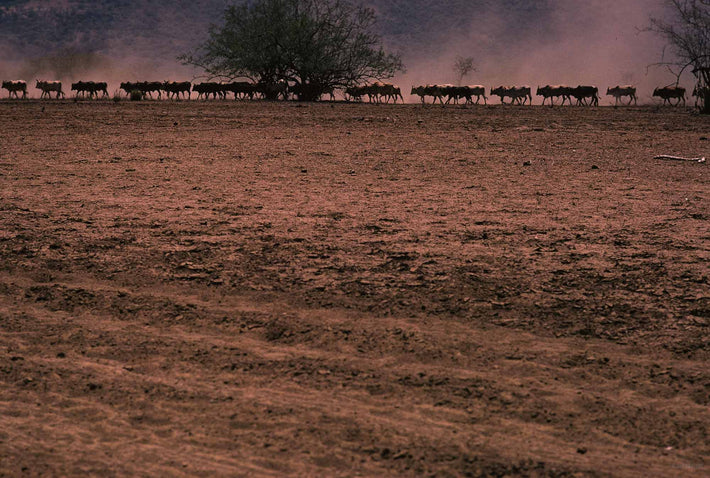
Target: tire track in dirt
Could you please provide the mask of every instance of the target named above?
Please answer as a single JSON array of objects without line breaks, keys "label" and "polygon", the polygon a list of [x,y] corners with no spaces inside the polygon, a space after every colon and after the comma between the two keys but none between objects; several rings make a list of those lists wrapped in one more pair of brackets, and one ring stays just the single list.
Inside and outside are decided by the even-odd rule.
[{"label": "tire track in dirt", "polygon": [[[701,473],[707,469],[708,377],[707,370],[707,178],[696,165],[649,162],[661,148],[692,155],[708,125],[682,111],[485,108],[452,109],[356,105],[186,104],[52,105],[51,115],[0,101],[8,126],[0,155],[0,376],[0,412],[13,426],[0,435],[1,472],[45,474],[181,474],[330,475],[435,474],[572,476]],[[127,124],[120,136],[108,134],[119,124]],[[37,136],[21,132],[30,120]]]}]

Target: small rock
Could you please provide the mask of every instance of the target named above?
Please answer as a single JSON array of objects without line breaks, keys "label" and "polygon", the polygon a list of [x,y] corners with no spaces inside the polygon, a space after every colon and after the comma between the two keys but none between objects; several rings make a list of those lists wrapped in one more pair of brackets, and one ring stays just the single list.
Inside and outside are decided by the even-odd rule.
[{"label": "small rock", "polygon": [[523,166],[531,166],[532,162],[531,164],[531,161],[524,161],[523,164]]},{"label": "small rock", "polygon": [[582,454],[586,454],[587,452],[587,448],[585,447],[581,447],[577,449],[577,453]]},{"label": "small rock", "polygon": [[600,168],[596,165],[592,165],[591,168],[593,170],[597,170]]}]

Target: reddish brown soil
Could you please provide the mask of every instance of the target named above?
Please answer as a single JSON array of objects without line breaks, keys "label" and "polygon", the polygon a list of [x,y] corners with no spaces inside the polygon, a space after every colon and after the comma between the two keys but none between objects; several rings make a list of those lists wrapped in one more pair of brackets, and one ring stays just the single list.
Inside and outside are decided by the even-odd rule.
[{"label": "reddish brown soil", "polygon": [[450,107],[194,102],[2,102],[0,113],[0,475],[203,476],[709,476],[709,461],[710,183],[707,164],[653,160],[654,154],[708,155],[710,120],[685,109]]}]

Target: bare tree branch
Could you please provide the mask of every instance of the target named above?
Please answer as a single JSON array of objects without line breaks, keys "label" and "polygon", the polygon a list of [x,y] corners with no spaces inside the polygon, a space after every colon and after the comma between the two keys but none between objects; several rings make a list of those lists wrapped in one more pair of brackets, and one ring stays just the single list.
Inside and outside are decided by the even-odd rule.
[{"label": "bare tree branch", "polygon": [[666,49],[664,49],[661,61],[654,66],[667,66],[676,77],[676,84],[679,83],[681,75],[690,68],[697,80],[696,87],[694,93],[699,100],[699,104],[703,112],[710,113],[710,0],[666,0],[669,15],[666,19],[652,18],[649,30],[656,33],[666,40],[667,44],[672,50],[673,58],[666,61]]}]

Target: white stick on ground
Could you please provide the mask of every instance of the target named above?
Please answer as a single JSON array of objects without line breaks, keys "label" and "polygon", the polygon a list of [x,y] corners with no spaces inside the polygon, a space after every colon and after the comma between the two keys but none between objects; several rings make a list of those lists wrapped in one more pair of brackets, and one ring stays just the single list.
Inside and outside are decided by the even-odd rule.
[{"label": "white stick on ground", "polygon": [[654,157],[654,159],[676,160],[679,161],[689,161],[694,162],[703,163],[707,162],[705,157],[692,158],[688,158],[676,156],[664,155],[659,155]]}]

